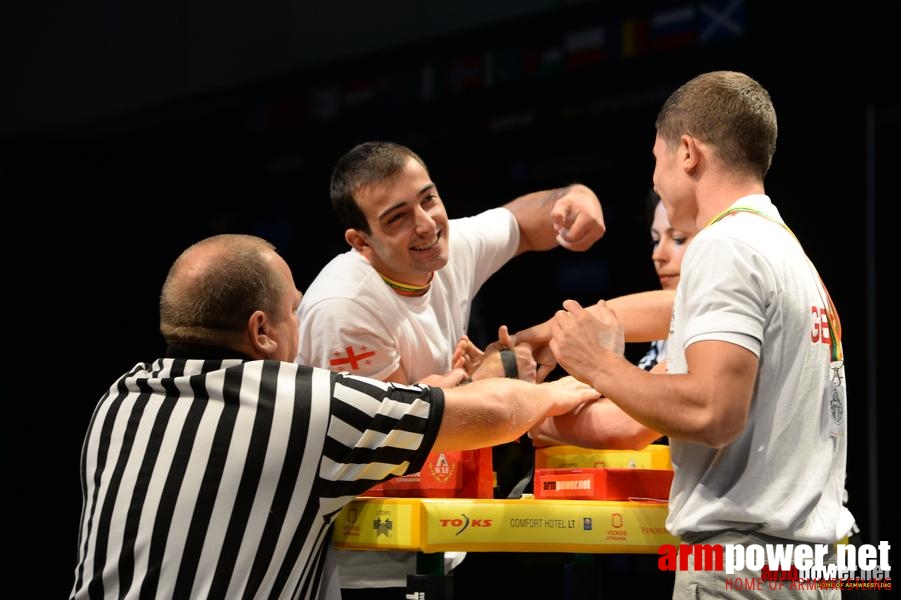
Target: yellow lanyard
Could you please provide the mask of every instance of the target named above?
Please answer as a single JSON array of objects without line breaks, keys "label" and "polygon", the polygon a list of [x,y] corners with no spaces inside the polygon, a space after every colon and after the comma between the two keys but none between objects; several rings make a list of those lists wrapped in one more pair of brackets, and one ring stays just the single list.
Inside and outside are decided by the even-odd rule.
[{"label": "yellow lanyard", "polygon": [[[808,259],[808,263],[819,280],[826,297],[826,313],[830,335],[831,355],[833,361],[843,361],[843,354],[841,340],[841,323],[836,309],[826,286],[812,262]],[[762,217],[781,226],[793,236],[800,246],[800,242],[788,226],[763,212],[753,208],[740,206],[730,208],[720,213],[708,222],[708,226],[713,224],[725,217],[738,212],[748,212]]]}]

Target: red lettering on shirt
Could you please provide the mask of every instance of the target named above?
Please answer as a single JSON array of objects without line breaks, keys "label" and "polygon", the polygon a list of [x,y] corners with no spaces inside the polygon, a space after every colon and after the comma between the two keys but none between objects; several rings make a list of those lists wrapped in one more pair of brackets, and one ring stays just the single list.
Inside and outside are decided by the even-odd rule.
[{"label": "red lettering on shirt", "polygon": [[814,343],[822,343],[827,345],[831,345],[831,338],[827,311],[825,307],[821,307],[811,306],[811,313],[813,318],[811,334],[811,341]]}]

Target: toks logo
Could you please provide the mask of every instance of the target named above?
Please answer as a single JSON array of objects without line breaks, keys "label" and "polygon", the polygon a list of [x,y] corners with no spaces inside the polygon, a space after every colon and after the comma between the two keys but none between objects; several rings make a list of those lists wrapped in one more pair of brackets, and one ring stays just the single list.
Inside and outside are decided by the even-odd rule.
[{"label": "toks logo", "polygon": [[492,519],[470,519],[469,517],[461,513],[462,518],[438,519],[442,528],[446,528],[450,527],[455,528],[459,528],[455,535],[459,535],[471,525],[474,527],[492,527]]}]

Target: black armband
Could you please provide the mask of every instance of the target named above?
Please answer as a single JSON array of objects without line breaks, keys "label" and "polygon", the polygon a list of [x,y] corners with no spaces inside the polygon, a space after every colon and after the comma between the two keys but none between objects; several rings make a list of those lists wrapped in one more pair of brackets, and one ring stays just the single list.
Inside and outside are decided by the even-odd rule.
[{"label": "black armband", "polygon": [[505,377],[510,378],[518,379],[519,374],[517,364],[515,351],[508,348],[500,349],[500,356],[502,363]]}]

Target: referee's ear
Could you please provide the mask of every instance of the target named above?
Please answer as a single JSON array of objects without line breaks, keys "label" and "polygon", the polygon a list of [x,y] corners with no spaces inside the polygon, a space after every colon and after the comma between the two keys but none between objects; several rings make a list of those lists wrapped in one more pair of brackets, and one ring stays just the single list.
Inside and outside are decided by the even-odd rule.
[{"label": "referee's ear", "polygon": [[248,335],[250,344],[253,350],[253,356],[261,358],[266,358],[272,355],[278,347],[277,341],[270,335],[271,325],[268,315],[263,310],[257,310],[252,313],[248,320]]}]

